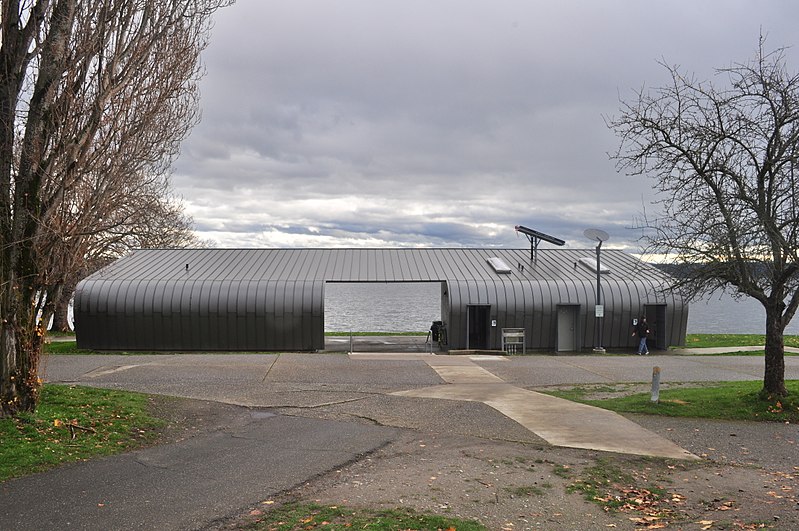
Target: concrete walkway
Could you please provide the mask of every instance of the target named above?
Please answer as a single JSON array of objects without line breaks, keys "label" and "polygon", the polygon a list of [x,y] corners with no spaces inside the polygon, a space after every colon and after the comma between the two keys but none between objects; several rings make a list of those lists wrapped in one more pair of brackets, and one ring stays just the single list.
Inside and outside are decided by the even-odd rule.
[{"label": "concrete walkway", "polygon": [[[559,445],[635,454],[691,457],[679,448],[656,445],[651,435],[616,414],[529,391],[559,385],[634,383],[650,382],[654,365],[661,369],[661,385],[683,382],[704,382],[760,380],[763,374],[763,356],[691,356],[656,352],[649,356],[540,355],[524,356],[450,356],[416,352],[382,352],[369,354],[233,354],[89,355],[49,356],[42,361],[42,375],[49,382],[95,386],[207,400],[258,408],[317,409],[337,418],[360,417],[389,426],[418,428],[448,425],[448,430],[489,435],[499,428],[520,440],[529,437]],[[791,356],[785,358],[787,379],[799,379],[799,357]],[[427,406],[431,397],[447,404]],[[437,418],[445,410],[447,418]]]},{"label": "concrete walkway", "polygon": [[[698,457],[614,412],[524,389],[506,383],[500,378],[478,365],[469,357],[429,356],[410,355],[415,359],[423,359],[447,384],[391,393],[398,396],[482,402],[520,424],[552,445],[630,454],[680,459],[699,459]],[[358,359],[385,359],[385,354],[370,356],[366,354],[350,354]],[[396,354],[391,358],[399,359],[402,355]]]}]

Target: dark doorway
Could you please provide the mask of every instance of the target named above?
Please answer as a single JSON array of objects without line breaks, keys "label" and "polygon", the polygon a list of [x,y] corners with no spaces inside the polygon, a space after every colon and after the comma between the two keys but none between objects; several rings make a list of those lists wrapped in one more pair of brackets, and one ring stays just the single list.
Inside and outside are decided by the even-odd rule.
[{"label": "dark doorway", "polygon": [[486,350],[489,348],[490,312],[490,305],[467,305],[467,312],[468,333],[467,340],[467,349]]},{"label": "dark doorway", "polygon": [[666,339],[666,305],[645,305],[644,308],[650,330],[650,332],[647,344],[650,349],[663,350],[667,348]]}]

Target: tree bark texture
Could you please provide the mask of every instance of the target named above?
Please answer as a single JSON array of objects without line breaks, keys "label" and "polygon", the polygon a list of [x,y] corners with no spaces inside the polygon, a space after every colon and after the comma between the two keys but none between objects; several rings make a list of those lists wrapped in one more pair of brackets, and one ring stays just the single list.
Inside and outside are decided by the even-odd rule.
[{"label": "tree bark texture", "polygon": [[49,331],[53,332],[68,333],[72,331],[69,321],[68,315],[69,311],[69,305],[72,299],[72,294],[74,290],[74,286],[70,289],[63,289],[62,294],[56,302],[54,308],[52,322]]},{"label": "tree bark texture", "polygon": [[76,0],[0,0],[0,279],[0,416],[35,409],[39,394],[38,366],[45,328],[63,291],[68,297],[77,272],[108,249],[139,231],[143,234],[158,232],[159,212],[185,219],[168,194],[169,166],[178,152],[179,144],[197,121],[197,82],[200,76],[199,55],[207,43],[212,13],[232,0],[97,0],[89,3]]},{"label": "tree bark texture", "polygon": [[766,309],[765,361],[765,367],[763,385],[763,390],[766,395],[773,397],[780,397],[788,395],[784,380],[785,367],[784,356],[784,329],[781,304],[775,307]]}]

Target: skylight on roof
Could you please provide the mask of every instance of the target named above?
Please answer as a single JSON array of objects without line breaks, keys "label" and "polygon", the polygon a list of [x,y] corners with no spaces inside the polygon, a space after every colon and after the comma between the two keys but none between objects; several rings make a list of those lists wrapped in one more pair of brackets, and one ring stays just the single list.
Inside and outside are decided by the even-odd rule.
[{"label": "skylight on roof", "polygon": [[498,257],[491,257],[486,260],[498,274],[511,274],[511,269],[503,260]]},{"label": "skylight on roof", "polygon": [[[578,263],[596,274],[596,260],[591,258],[583,257],[578,260]],[[608,274],[611,272],[609,268],[607,268],[604,264],[600,264],[600,274]]]}]

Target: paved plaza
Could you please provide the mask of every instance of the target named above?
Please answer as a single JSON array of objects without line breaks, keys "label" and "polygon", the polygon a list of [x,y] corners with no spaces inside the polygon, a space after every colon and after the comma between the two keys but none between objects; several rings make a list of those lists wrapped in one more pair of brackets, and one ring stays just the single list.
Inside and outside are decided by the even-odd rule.
[{"label": "paved plaza", "polygon": [[[8,481],[0,485],[0,527],[12,529],[129,529],[135,527],[169,529],[215,528],[214,522],[240,514],[243,509],[367,457],[392,444],[407,444],[409,433],[427,433],[453,441],[505,441],[541,449],[548,447],[674,458],[687,462],[697,459],[694,435],[728,427],[703,425],[677,429],[655,425],[648,419],[631,420],[607,411],[558,399],[538,392],[557,385],[650,383],[654,367],[660,367],[662,388],[679,383],[761,379],[763,356],[633,355],[544,355],[516,356],[476,355],[456,356],[427,354],[414,347],[403,352],[343,353],[86,355],[50,356],[43,359],[42,374],[47,382],[84,385],[195,399],[209,405],[209,414],[193,418],[200,432],[182,441],[117,456],[73,464],[45,473]],[[799,379],[799,357],[786,357],[786,378]],[[712,435],[715,447],[723,443],[723,436]],[[792,436],[785,429],[780,424],[778,437]],[[578,523],[586,516],[576,513],[570,517]]]}]

